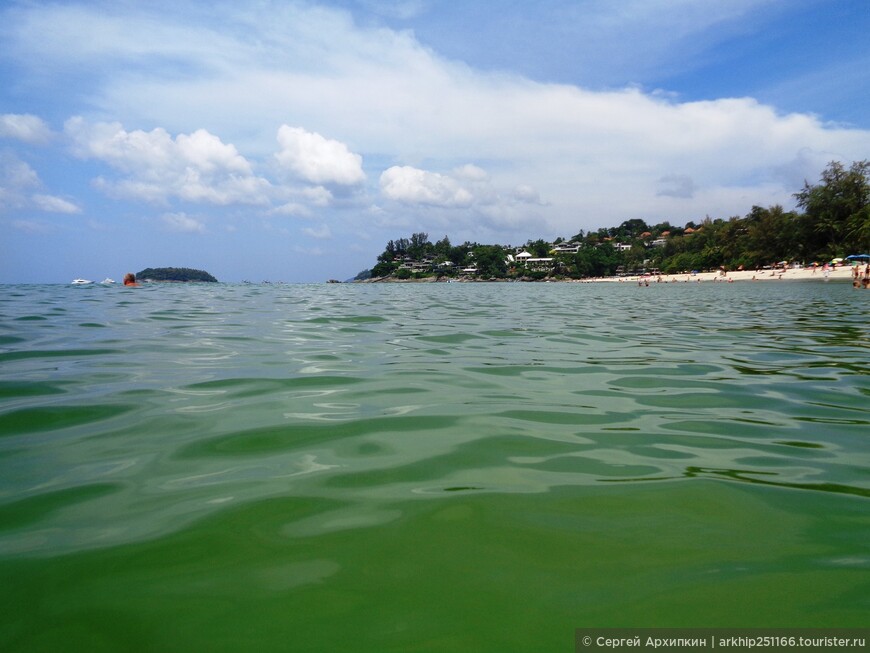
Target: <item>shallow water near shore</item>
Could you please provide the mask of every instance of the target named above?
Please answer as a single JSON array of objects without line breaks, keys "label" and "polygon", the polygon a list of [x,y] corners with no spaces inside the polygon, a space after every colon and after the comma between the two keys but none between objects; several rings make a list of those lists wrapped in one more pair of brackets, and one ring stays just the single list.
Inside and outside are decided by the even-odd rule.
[{"label": "shallow water near shore", "polygon": [[799,282],[787,284],[628,284],[148,285],[141,288],[0,285],[0,651],[88,651],[569,651],[577,626],[866,626],[870,611],[870,309],[870,295],[844,283]]}]

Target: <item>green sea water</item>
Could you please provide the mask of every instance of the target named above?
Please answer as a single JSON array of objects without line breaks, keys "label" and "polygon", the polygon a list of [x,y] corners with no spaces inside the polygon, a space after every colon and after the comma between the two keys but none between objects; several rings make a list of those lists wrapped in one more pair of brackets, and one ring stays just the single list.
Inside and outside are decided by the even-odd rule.
[{"label": "green sea water", "polygon": [[629,284],[151,285],[140,288],[0,285],[0,651],[572,651],[575,627],[728,627],[867,626],[870,616],[870,296],[846,283],[772,282],[761,284]]}]

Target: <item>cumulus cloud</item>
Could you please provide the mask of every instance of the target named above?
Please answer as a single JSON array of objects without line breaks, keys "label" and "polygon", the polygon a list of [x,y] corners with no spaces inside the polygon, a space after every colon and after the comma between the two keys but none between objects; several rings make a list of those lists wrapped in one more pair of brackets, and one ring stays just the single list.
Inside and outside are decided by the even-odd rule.
[{"label": "cumulus cloud", "polygon": [[28,143],[44,143],[48,141],[51,135],[51,131],[47,124],[40,118],[34,115],[28,114],[4,114],[0,116],[0,138],[7,138],[14,139]]},{"label": "cumulus cloud", "polygon": [[275,156],[280,166],[304,181],[316,184],[332,184],[348,186],[361,183],[366,179],[362,167],[362,157],[358,154],[352,153],[344,143],[326,138],[317,133],[309,132],[301,128],[283,125],[278,130],[277,139],[281,149]]},{"label": "cumulus cloud", "polygon": [[[530,228],[537,223],[539,229],[541,225],[539,208],[547,205],[541,200],[539,192],[529,184],[520,184],[513,187],[502,187],[493,180],[487,171],[473,164],[465,164],[446,173],[425,170],[410,166],[394,166],[384,171],[380,178],[381,197],[390,202],[395,202],[409,208],[420,207],[440,209],[435,215],[427,214],[430,220],[437,220],[437,227],[469,229],[478,227],[495,232],[505,229]],[[376,219],[381,225],[394,227],[406,226],[407,218],[393,218],[383,207],[377,207]]]},{"label": "cumulus cloud", "polygon": [[299,194],[303,198],[312,205],[319,207],[324,207],[329,205],[333,199],[332,193],[327,189],[322,186],[304,188]]},{"label": "cumulus cloud", "polygon": [[156,128],[149,132],[140,130],[126,131],[120,123],[89,123],[79,116],[65,121],[65,133],[70,139],[75,154],[82,158],[100,160],[126,176],[118,180],[108,180],[102,177],[96,180],[97,187],[118,195],[153,202],[161,202],[173,197],[189,202],[225,205],[237,203],[248,204],[267,204],[270,182],[254,174],[251,165],[232,144],[224,144],[220,138],[201,128],[190,134],[178,134],[174,139],[164,128]]},{"label": "cumulus cloud", "polygon": [[161,219],[166,228],[171,231],[185,233],[205,233],[205,226],[203,222],[192,217],[183,212],[175,213],[164,213]]},{"label": "cumulus cloud", "polygon": [[418,204],[445,207],[466,207],[472,205],[473,195],[453,177],[408,166],[393,166],[382,173],[380,177],[380,187],[382,195],[388,199],[407,204]]}]

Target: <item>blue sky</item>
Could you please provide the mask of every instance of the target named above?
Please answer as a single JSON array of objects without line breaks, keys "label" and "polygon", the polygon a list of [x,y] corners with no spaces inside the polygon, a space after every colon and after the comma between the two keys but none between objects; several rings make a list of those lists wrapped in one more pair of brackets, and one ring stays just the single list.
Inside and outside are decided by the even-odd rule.
[{"label": "blue sky", "polygon": [[746,214],[753,205],[792,204],[805,178],[814,181],[828,161],[870,159],[870,7],[865,0],[591,0],[496,1],[410,0],[334,0],[330,2],[67,2],[60,4],[31,0],[0,5],[0,283],[66,283],[78,276],[99,280],[154,265],[204,268],[223,281],[259,280],[311,282],[347,278],[372,265],[387,241],[424,230],[432,238],[520,245],[530,239],[562,237],[635,218],[673,223]]}]

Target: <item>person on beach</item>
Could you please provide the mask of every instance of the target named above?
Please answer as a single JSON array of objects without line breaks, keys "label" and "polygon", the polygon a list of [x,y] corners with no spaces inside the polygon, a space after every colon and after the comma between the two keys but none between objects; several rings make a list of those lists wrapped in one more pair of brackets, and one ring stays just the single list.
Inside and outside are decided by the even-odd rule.
[{"label": "person on beach", "polygon": [[139,284],[137,283],[135,275],[132,273],[128,273],[124,276],[123,283],[124,286],[135,287],[139,287]]}]

